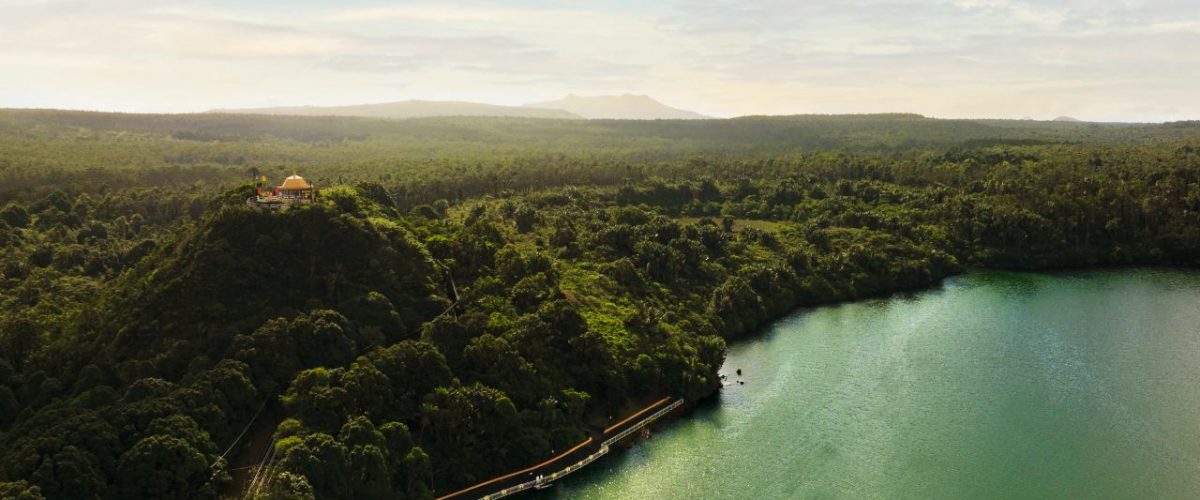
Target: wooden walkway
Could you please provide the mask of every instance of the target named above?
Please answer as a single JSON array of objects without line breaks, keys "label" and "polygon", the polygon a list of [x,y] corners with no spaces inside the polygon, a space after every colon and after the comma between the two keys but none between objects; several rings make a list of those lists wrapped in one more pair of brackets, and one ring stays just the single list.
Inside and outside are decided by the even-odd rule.
[{"label": "wooden walkway", "polygon": [[438,500],[496,499],[530,489],[546,485],[589,464],[607,453],[610,446],[643,428],[682,405],[684,400],[667,397],[657,401],[604,430],[599,439],[590,437],[569,450],[544,462],[461,490],[438,498]]}]

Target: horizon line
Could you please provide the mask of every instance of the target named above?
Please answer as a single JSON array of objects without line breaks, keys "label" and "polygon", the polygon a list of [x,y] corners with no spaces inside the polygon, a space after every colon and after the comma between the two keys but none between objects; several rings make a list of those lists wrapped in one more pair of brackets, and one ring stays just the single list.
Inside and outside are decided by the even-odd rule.
[{"label": "horizon line", "polygon": [[[526,107],[533,109],[559,109],[555,108],[540,108],[532,106],[496,104],[477,101],[417,99],[406,100],[334,105],[285,105],[239,108],[214,108],[206,110],[180,111],[136,111],[104,109],[41,107],[0,106],[0,111],[49,111],[133,115],[197,115],[214,114],[289,117],[298,118],[319,118],[332,117],[399,121],[408,119],[469,117],[482,118],[508,118],[544,120],[591,121],[716,121],[755,118],[817,117],[837,117],[898,116],[907,115],[930,120],[961,121],[1020,121],[1089,124],[1142,125],[1159,125],[1200,121],[1200,117],[1178,120],[1090,120],[1065,115],[1053,118],[960,117],[946,116],[936,116],[910,111],[885,111],[863,112],[825,113],[803,112],[775,114],[752,114],[729,116],[706,115],[702,118],[670,118],[666,119],[642,118],[557,118],[474,115],[469,114],[422,116],[399,118],[373,117],[343,114],[315,115],[293,115],[282,113],[254,113],[255,110],[286,108],[330,108],[379,105],[406,102],[463,103],[515,108]],[[599,97],[642,94],[610,94],[594,96]]]}]

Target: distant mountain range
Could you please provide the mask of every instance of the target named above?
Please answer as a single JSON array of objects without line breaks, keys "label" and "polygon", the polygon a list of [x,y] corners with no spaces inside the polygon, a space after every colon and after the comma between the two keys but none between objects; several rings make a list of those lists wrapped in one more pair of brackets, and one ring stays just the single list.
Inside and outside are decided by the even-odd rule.
[{"label": "distant mountain range", "polygon": [[587,119],[704,119],[709,117],[690,111],[669,107],[645,95],[580,96],[573,94],[558,100],[528,104],[524,107],[531,109],[541,108],[565,110]]},{"label": "distant mountain range", "polygon": [[450,116],[522,117],[529,118],[568,119],[581,119],[581,117],[561,109],[545,109],[495,105],[479,103],[455,101],[432,101],[411,100],[395,102],[341,106],[305,106],[227,109],[212,110],[211,113],[256,114],[306,116],[348,116],[391,119],[401,119],[427,117]]},{"label": "distant mountain range", "polygon": [[305,116],[348,116],[391,119],[450,116],[514,117],[558,119],[701,119],[709,117],[696,113],[667,106],[647,96],[627,94],[618,96],[582,96],[570,95],[560,100],[517,106],[507,106],[457,101],[426,101],[414,100],[384,103],[341,106],[300,106],[232,109],[220,109],[209,111],[215,113],[282,115]]}]

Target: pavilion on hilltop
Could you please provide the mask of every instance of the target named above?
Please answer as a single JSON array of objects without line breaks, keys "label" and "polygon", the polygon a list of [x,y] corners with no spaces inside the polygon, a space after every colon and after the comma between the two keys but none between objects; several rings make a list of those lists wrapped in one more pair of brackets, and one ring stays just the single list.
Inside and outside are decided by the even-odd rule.
[{"label": "pavilion on hilltop", "polygon": [[277,209],[297,204],[307,204],[316,201],[317,187],[293,171],[292,175],[286,177],[281,185],[272,188],[267,186],[267,177],[263,174],[256,182],[255,195],[247,199],[247,204],[255,207]]}]

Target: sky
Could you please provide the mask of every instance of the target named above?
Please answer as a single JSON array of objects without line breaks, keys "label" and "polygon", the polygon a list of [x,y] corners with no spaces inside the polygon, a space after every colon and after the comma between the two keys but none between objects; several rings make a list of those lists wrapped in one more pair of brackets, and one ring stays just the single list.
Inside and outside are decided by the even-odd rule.
[{"label": "sky", "polygon": [[473,101],[514,105],[554,99],[567,95],[647,94],[669,105],[721,117],[755,114],[910,112],[945,118],[1052,118],[1063,115],[1094,121],[1168,121],[1200,118],[1200,0],[770,0],[422,2],[235,0],[0,0],[0,107],[37,107],[143,112],[195,112],[214,108],[289,105],[339,105],[416,99]]}]

